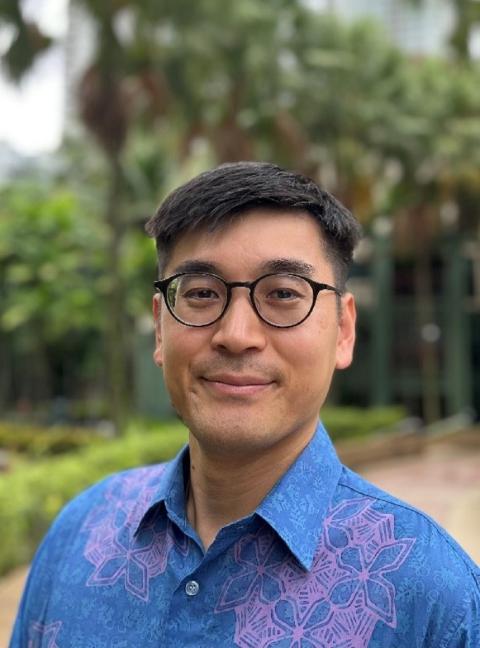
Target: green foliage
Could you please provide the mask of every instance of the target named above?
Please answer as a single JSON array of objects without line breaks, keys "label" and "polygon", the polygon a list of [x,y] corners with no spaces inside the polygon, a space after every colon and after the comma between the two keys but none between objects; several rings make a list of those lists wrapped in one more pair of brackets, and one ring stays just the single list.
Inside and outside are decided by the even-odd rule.
[{"label": "green foliage", "polygon": [[[16,387],[12,400],[26,399],[34,403],[64,393],[67,398],[78,397],[83,384],[103,397],[105,377],[105,342],[108,319],[106,305],[111,277],[108,267],[107,242],[108,238],[105,226],[99,217],[98,196],[96,202],[94,188],[87,194],[73,182],[68,189],[62,180],[29,178],[16,181],[0,189],[0,379],[0,405],[2,401],[1,387],[8,383]],[[121,269],[127,285],[122,303],[129,316],[136,319],[147,312],[154,276],[155,261],[154,244],[140,231],[133,228],[122,244]],[[94,187],[95,178],[90,175],[89,179]]]},{"label": "green foliage", "polygon": [[378,407],[369,409],[353,407],[327,407],[321,410],[321,418],[333,441],[337,441],[348,438],[353,438],[362,437],[384,431],[398,423],[407,416],[405,408],[398,406],[390,406],[388,407]]},{"label": "green foliage", "polygon": [[[28,338],[33,342],[38,336],[47,341],[55,341],[77,329],[98,330],[101,326],[102,310],[100,306],[106,269],[104,257],[105,233],[94,214],[83,211],[79,197],[66,187],[46,182],[42,184],[25,181],[13,184],[0,190],[0,270],[2,274],[2,305],[0,328],[7,332],[29,326]],[[33,325],[36,332],[32,336]]]},{"label": "green foliage", "polygon": [[158,428],[154,431],[142,434],[133,432],[121,439],[83,449],[77,452],[17,468],[13,473],[0,476],[0,526],[3,530],[0,548],[0,575],[15,566],[28,562],[53,519],[62,507],[79,492],[111,473],[137,466],[165,461],[174,456],[187,440],[186,429],[178,424],[169,424]]},{"label": "green foliage", "polygon": [[[459,226],[465,233],[476,232],[480,186],[479,63],[412,58],[394,47],[380,27],[371,22],[345,23],[300,0],[245,0],[236,3],[143,0],[102,3],[97,0],[71,0],[85,10],[97,33],[89,67],[77,88],[83,122],[101,145],[98,150],[82,138],[75,151],[63,149],[70,162],[63,184],[29,186],[18,182],[0,192],[0,370],[10,376],[0,381],[0,403],[30,397],[39,384],[47,387],[37,400],[61,393],[78,398],[79,393],[106,392],[127,376],[133,364],[131,339],[133,326],[147,313],[155,262],[152,242],[144,237],[141,226],[166,190],[216,162],[238,159],[267,159],[306,172],[334,193],[366,223],[379,215],[391,215],[401,232],[411,232],[409,244],[425,254],[426,245],[412,225],[426,222],[425,205],[433,213],[429,243],[441,230],[441,212],[444,205],[459,209]],[[5,60],[13,75],[20,76],[48,43],[26,38],[35,34],[35,27],[24,23],[20,3],[10,0],[0,11],[0,18],[18,34]],[[463,48],[478,20],[480,3],[453,1]],[[47,364],[54,379],[70,375],[63,392],[49,385]],[[116,410],[113,394],[129,391],[119,384],[105,400],[111,416]],[[99,204],[110,192],[110,227]],[[85,172],[101,151],[110,153],[91,173]],[[107,355],[118,362],[105,362]]]},{"label": "green foliage", "polygon": [[83,428],[78,428],[59,426],[48,428],[10,423],[0,423],[0,448],[29,456],[33,458],[59,454],[79,449],[86,446],[106,442],[105,438],[100,436],[96,431]]}]

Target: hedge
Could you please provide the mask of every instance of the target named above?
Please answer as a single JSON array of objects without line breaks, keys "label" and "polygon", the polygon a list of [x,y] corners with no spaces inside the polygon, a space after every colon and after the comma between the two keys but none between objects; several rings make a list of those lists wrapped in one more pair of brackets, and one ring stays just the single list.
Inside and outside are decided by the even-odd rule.
[{"label": "hedge", "polygon": [[107,440],[95,430],[82,427],[58,426],[47,428],[22,424],[2,422],[0,426],[0,448],[10,451],[25,454],[33,458],[59,454],[79,449],[88,445],[105,442]]},{"label": "hedge", "polygon": [[326,407],[322,409],[321,418],[332,439],[335,441],[347,438],[355,438],[365,436],[392,428],[408,415],[405,408],[401,406],[386,406],[384,407],[367,408],[353,407]]},{"label": "hedge", "polygon": [[0,476],[0,527],[2,531],[2,540],[0,544],[0,575],[15,567],[28,562],[53,519],[62,507],[78,493],[108,474],[135,466],[163,462],[174,456],[187,440],[187,431],[182,425],[176,423],[159,427],[155,432],[131,433],[124,438],[49,459],[22,466],[10,473]]}]

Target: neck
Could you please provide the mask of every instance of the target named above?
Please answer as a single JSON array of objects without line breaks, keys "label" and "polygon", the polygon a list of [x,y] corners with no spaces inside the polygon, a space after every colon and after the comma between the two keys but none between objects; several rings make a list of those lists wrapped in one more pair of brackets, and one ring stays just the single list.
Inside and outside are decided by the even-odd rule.
[{"label": "neck", "polygon": [[240,458],[233,458],[224,454],[215,454],[205,451],[192,434],[190,434],[190,479],[187,497],[187,518],[199,536],[206,550],[211,545],[220,529],[229,524],[253,513],[261,502],[303,450],[313,435],[314,430],[307,439],[301,437],[291,440],[288,449],[285,443],[264,452],[256,452],[251,456],[246,455]]}]

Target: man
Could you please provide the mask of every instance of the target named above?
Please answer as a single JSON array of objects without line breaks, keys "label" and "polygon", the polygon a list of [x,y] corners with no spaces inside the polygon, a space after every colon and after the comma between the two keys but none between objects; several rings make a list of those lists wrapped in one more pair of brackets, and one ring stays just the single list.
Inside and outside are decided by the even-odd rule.
[{"label": "man", "polygon": [[478,648],[480,644],[480,582],[478,569],[451,538],[429,518],[374,487],[341,465],[318,418],[335,368],[345,368],[351,363],[355,334],[354,296],[345,291],[345,280],[360,227],[346,209],[308,179],[270,164],[240,163],[220,167],[197,177],[171,194],[148,224],[148,232],[156,238],[161,276],[153,305],[156,335],[154,360],[162,368],[173,405],[190,430],[190,444],[173,462],[114,475],[76,498],[58,517],[36,556],[16,624],[10,648],[149,648],[154,646],[272,648]]}]

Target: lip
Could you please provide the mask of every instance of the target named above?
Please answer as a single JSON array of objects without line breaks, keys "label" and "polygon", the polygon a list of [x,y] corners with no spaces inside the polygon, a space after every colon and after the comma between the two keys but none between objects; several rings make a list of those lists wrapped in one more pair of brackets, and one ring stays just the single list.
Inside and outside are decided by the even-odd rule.
[{"label": "lip", "polygon": [[203,376],[203,379],[212,382],[218,382],[236,386],[259,385],[267,385],[273,382],[267,378],[246,374],[235,374],[222,373]]},{"label": "lip", "polygon": [[266,378],[262,377],[247,375],[221,374],[201,378],[207,387],[216,393],[223,395],[234,396],[252,396],[264,392],[271,387],[274,383]]}]

